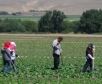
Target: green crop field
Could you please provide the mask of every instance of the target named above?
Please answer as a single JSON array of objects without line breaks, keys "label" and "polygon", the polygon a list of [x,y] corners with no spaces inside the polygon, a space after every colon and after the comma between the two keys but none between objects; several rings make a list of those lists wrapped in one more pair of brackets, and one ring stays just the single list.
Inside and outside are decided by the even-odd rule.
[{"label": "green crop field", "polygon": [[70,21],[79,21],[81,16],[82,15],[68,15],[66,19],[63,20]]},{"label": "green crop field", "polygon": [[39,21],[40,20],[40,16],[19,16],[7,15],[2,15],[1,14],[0,19],[2,19],[2,20],[7,18],[10,19],[17,19],[26,20],[35,21]]},{"label": "green crop field", "polygon": [[[0,19],[2,19],[2,20],[7,18],[10,19],[16,19],[27,20],[36,21],[36,22],[40,20],[41,17],[39,16],[19,16],[7,15],[0,15]],[[68,17],[64,20],[69,21],[79,21],[80,19],[80,15],[71,15],[67,16]]]},{"label": "green crop field", "polygon": [[[43,35],[37,34],[0,34],[0,44],[1,44],[6,41],[12,41],[16,42],[16,51],[20,58],[16,58],[18,73],[13,72],[13,71],[12,67],[11,70],[9,74],[0,73],[0,83],[3,84],[101,84],[102,82],[101,78],[102,78],[102,56],[102,36],[94,35],[61,35],[53,34],[49,35],[48,33],[47,35],[41,34]],[[85,50],[89,42],[93,42],[96,47],[95,58],[95,72],[91,73],[91,72],[82,73],[81,70],[85,62],[85,58],[84,60],[85,54]],[[63,59],[64,64],[63,66],[61,60],[60,62],[60,69],[54,71],[49,68],[53,67],[52,47],[52,41],[58,37],[59,36],[63,36],[64,38],[63,42],[61,43],[63,51],[62,55],[62,59]],[[1,59],[0,64],[0,70],[2,70],[2,58],[0,58]],[[2,45],[1,46],[2,48]]]}]

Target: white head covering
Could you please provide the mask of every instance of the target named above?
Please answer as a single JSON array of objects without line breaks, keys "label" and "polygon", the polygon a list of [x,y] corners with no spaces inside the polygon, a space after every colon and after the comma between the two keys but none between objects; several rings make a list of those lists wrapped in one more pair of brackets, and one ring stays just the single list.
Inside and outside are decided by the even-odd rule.
[{"label": "white head covering", "polygon": [[16,46],[16,43],[14,42],[11,42],[9,43],[13,45]]}]

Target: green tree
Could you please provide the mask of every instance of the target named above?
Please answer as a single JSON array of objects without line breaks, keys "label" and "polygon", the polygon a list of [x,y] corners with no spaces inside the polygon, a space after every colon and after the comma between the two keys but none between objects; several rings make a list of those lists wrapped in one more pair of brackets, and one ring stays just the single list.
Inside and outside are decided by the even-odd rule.
[{"label": "green tree", "polygon": [[[0,32],[3,31],[1,27],[0,28]],[[0,18],[0,23],[1,25],[2,21]]]},{"label": "green tree", "polygon": [[64,29],[63,25],[62,24],[62,23],[66,16],[65,16],[63,12],[55,10],[54,9],[53,14],[51,19],[52,25],[52,30],[51,28],[52,31],[50,32],[58,32],[59,33],[63,31]]},{"label": "green tree", "polygon": [[64,13],[60,11],[54,10],[53,12],[49,11],[47,11],[45,15],[41,17],[41,18],[38,25],[39,32],[58,32],[59,33],[63,31],[64,29],[64,28],[62,24],[63,21],[65,17]]},{"label": "green tree", "polygon": [[27,32],[37,32],[38,30],[37,23],[33,21],[29,21],[25,20],[27,21],[22,21],[22,24],[25,28]]},{"label": "green tree", "polygon": [[0,15],[8,15],[8,12],[4,11],[0,11]]},{"label": "green tree", "polygon": [[69,32],[77,33],[77,30],[79,21],[71,21],[73,22],[67,21],[63,21],[62,24],[64,28],[63,33],[71,33]]},{"label": "green tree", "polygon": [[43,16],[41,18],[38,24],[38,31],[41,32],[50,32],[51,24],[52,24],[51,21],[52,12],[51,11],[47,11],[49,12],[45,12],[47,13]]},{"label": "green tree", "polygon": [[102,10],[90,9],[92,10],[87,10],[85,13],[84,11],[80,20],[79,29],[77,29],[81,31],[79,32],[85,33],[83,32],[91,34],[92,33],[97,33],[102,32]]},{"label": "green tree", "polygon": [[0,32],[25,32],[25,28],[19,21],[19,20],[10,19],[6,19],[2,21],[0,25]]}]

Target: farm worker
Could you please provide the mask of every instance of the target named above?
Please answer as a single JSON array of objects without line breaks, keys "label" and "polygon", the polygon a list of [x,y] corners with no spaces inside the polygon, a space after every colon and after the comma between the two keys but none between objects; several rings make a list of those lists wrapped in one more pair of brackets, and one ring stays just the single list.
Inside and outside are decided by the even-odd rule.
[{"label": "farm worker", "polygon": [[3,72],[5,73],[9,73],[11,65],[11,57],[9,48],[10,44],[10,42],[5,42],[1,50],[3,61]]},{"label": "farm worker", "polygon": [[17,72],[16,63],[15,59],[17,55],[16,55],[15,51],[16,43],[14,42],[10,42],[10,47],[9,48],[11,56],[11,58],[13,65],[14,71]]},{"label": "farm worker", "polygon": [[86,72],[86,71],[89,65],[91,71],[95,70],[93,68],[93,59],[94,61],[93,52],[94,49],[92,48],[94,47],[93,43],[89,43],[87,48],[86,49],[86,62],[82,70],[82,72]]},{"label": "farm worker", "polygon": [[53,66],[52,70],[58,69],[58,68],[60,61],[60,57],[59,56],[61,55],[62,51],[60,43],[63,39],[63,37],[59,36],[61,37],[59,37],[53,41],[52,45],[53,49],[53,53],[54,63],[54,68]]}]

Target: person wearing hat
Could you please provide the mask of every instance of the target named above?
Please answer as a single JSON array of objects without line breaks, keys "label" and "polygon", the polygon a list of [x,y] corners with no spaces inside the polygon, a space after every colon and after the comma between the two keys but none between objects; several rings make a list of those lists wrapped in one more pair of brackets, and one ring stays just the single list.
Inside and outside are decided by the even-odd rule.
[{"label": "person wearing hat", "polygon": [[1,50],[1,52],[3,60],[3,67],[2,71],[5,73],[8,73],[10,71],[11,63],[11,57],[9,49],[10,43],[11,42],[5,42]]},{"label": "person wearing hat", "polygon": [[82,72],[86,72],[87,68],[90,67],[90,71],[91,71],[95,70],[93,68],[93,59],[94,61],[93,52],[94,48],[92,47],[94,47],[93,43],[89,43],[87,48],[86,49],[86,62],[82,70]]},{"label": "person wearing hat", "polygon": [[54,68],[53,66],[52,70],[58,69],[58,68],[60,61],[60,57],[58,56],[60,56],[62,51],[60,43],[63,39],[63,37],[59,37],[53,41],[52,45],[53,49],[53,53],[54,63]]},{"label": "person wearing hat", "polygon": [[13,67],[15,72],[17,72],[16,64],[16,60],[15,59],[17,55],[16,56],[15,46],[16,48],[16,43],[14,42],[10,42],[9,51],[10,49],[11,58]]}]

